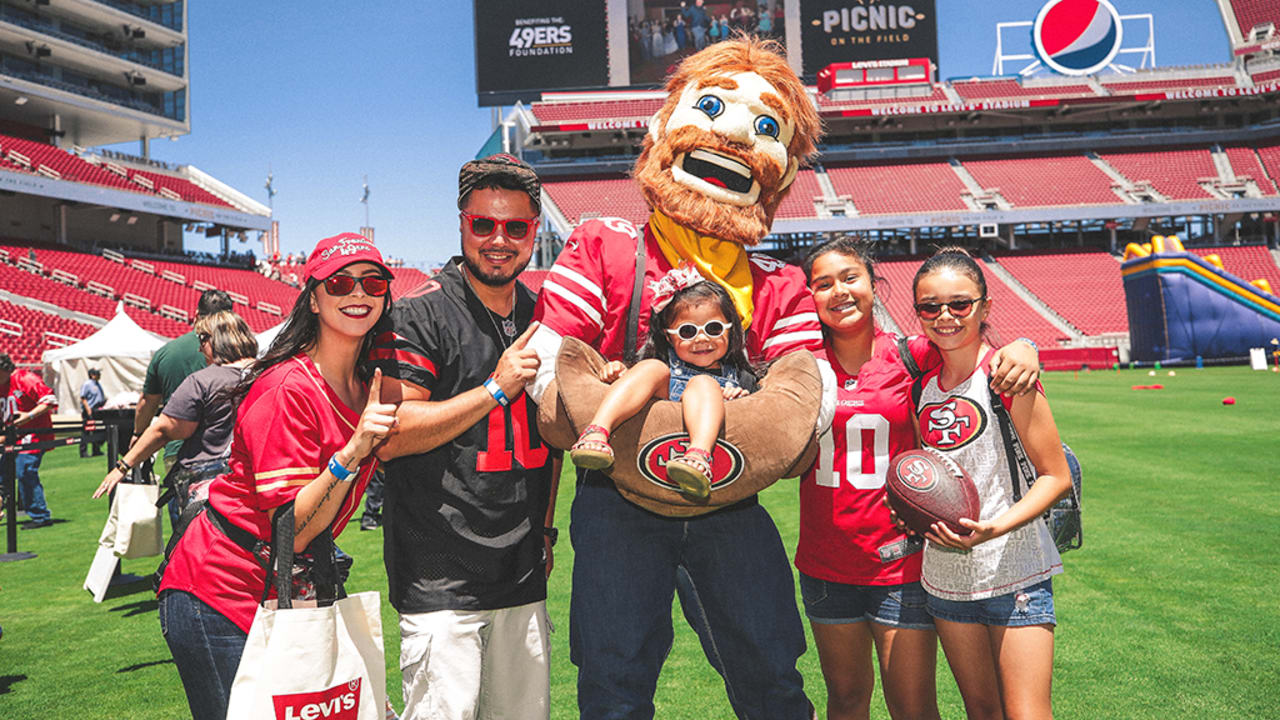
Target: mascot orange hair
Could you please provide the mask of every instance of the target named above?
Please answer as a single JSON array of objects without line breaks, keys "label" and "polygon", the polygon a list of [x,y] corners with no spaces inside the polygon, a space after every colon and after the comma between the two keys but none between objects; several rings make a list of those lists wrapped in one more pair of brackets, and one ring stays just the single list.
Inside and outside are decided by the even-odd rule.
[{"label": "mascot orange hair", "polygon": [[[537,315],[542,325],[530,342],[543,361],[530,393],[539,403],[542,439],[565,449],[579,437],[604,392],[601,376],[607,360],[630,359],[647,326],[653,291],[666,273],[693,270],[726,288],[747,332],[747,351],[754,361],[774,361],[791,351],[820,348],[823,336],[800,269],[746,250],[769,234],[773,216],[803,164],[815,152],[821,126],[812,100],[774,42],[743,37],[711,46],[683,60],[667,83],[668,100],[654,116],[633,174],[653,212],[642,229],[616,218],[588,221],[574,231],[543,286]],[[773,366],[757,394],[727,403],[723,448],[714,457],[710,500],[695,501],[681,495],[665,479],[665,462],[682,451],[679,405],[660,400],[615,429],[613,443],[621,459],[608,473],[624,496],[651,510],[672,516],[703,513],[748,497],[775,480],[798,473],[812,456],[821,394],[817,365],[807,351]],[[759,420],[766,417],[787,420],[766,426]]]}]

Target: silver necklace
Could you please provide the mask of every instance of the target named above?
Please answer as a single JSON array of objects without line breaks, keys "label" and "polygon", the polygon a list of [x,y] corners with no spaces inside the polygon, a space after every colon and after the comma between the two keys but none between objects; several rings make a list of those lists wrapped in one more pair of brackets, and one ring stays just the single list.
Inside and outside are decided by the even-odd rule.
[{"label": "silver necklace", "polygon": [[[517,332],[517,327],[514,319],[510,317],[502,318],[501,328],[499,328],[495,313],[486,306],[480,298],[469,278],[469,273],[464,265],[461,270],[464,280],[471,291],[481,303],[493,327],[498,334],[504,349],[509,347]],[[515,292],[513,286],[511,303],[513,316],[515,312]]]}]

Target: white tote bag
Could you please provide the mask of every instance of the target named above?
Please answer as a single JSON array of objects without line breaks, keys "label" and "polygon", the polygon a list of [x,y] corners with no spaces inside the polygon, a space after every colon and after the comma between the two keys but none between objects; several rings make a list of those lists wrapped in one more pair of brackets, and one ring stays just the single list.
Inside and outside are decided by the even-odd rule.
[{"label": "white tote bag", "polygon": [[257,610],[231,690],[227,717],[284,720],[383,720],[386,706],[385,661],[378,591],[353,594],[326,607],[297,607],[304,602],[294,600],[294,608],[280,609],[273,600]]},{"label": "white tote bag", "polygon": [[[116,486],[111,513],[111,517],[115,519],[114,551],[117,556],[123,558],[142,558],[160,555],[164,553],[162,510],[155,505],[160,493],[160,485],[121,483]],[[108,527],[112,524],[109,518]],[[104,527],[104,537],[107,531]]]}]

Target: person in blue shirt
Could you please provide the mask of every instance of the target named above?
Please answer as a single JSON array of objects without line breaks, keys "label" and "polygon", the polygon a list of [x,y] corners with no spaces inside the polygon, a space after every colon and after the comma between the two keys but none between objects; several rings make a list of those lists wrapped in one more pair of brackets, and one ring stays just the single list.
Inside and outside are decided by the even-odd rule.
[{"label": "person in blue shirt", "polygon": [[82,418],[84,425],[81,436],[80,447],[80,457],[90,457],[90,446],[92,446],[92,456],[99,456],[103,454],[102,445],[105,440],[105,432],[93,424],[93,420],[105,403],[105,395],[100,383],[101,370],[97,368],[89,368],[88,373],[88,378],[82,385],[79,391]]}]

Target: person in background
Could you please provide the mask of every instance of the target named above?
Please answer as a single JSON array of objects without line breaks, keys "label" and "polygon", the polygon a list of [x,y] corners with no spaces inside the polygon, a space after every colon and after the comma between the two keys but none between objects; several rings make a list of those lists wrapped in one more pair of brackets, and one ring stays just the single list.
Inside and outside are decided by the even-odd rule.
[{"label": "person in background", "polygon": [[88,378],[82,385],[79,391],[82,419],[84,423],[79,450],[80,457],[90,457],[90,446],[92,446],[92,456],[99,456],[103,454],[101,447],[106,435],[101,429],[94,427],[93,422],[98,410],[105,404],[106,398],[100,382],[101,371],[97,368],[89,368],[88,373]]},{"label": "person in background", "polygon": [[244,320],[232,311],[219,311],[199,318],[194,326],[201,352],[211,365],[188,376],[165,404],[158,421],[148,426],[141,437],[118,461],[116,467],[109,472],[93,496],[97,498],[111,491],[133,467],[171,440],[183,441],[174,466],[163,483],[176,493],[180,512],[190,519],[207,497],[207,484],[228,469],[227,459],[235,417],[235,406],[227,390],[239,382],[246,367],[253,362],[258,352],[257,340]]},{"label": "person in background", "polygon": [[[142,389],[142,398],[135,411],[134,431],[128,446],[135,445],[159,410],[169,399],[172,394],[189,375],[205,367],[207,363],[200,349],[194,329],[167,343],[155,352],[148,366]],[[205,315],[220,311],[232,311],[233,305],[230,296],[222,290],[207,290],[202,293],[197,305],[196,320]],[[183,440],[172,440],[165,445],[164,463],[165,477],[176,462]],[[171,524],[176,526],[180,512],[175,500],[169,504]]]},{"label": "person in background", "polygon": [[[2,426],[18,430],[17,444],[26,445],[53,440],[51,413],[57,402],[52,391],[39,376],[27,369],[19,369],[8,354],[0,353],[0,396],[3,400]],[[49,526],[53,523],[39,475],[39,468],[45,451],[41,449],[20,450],[15,460],[19,507],[26,511],[30,520],[23,529],[35,529]],[[7,483],[7,478],[0,474],[0,487]]]}]

